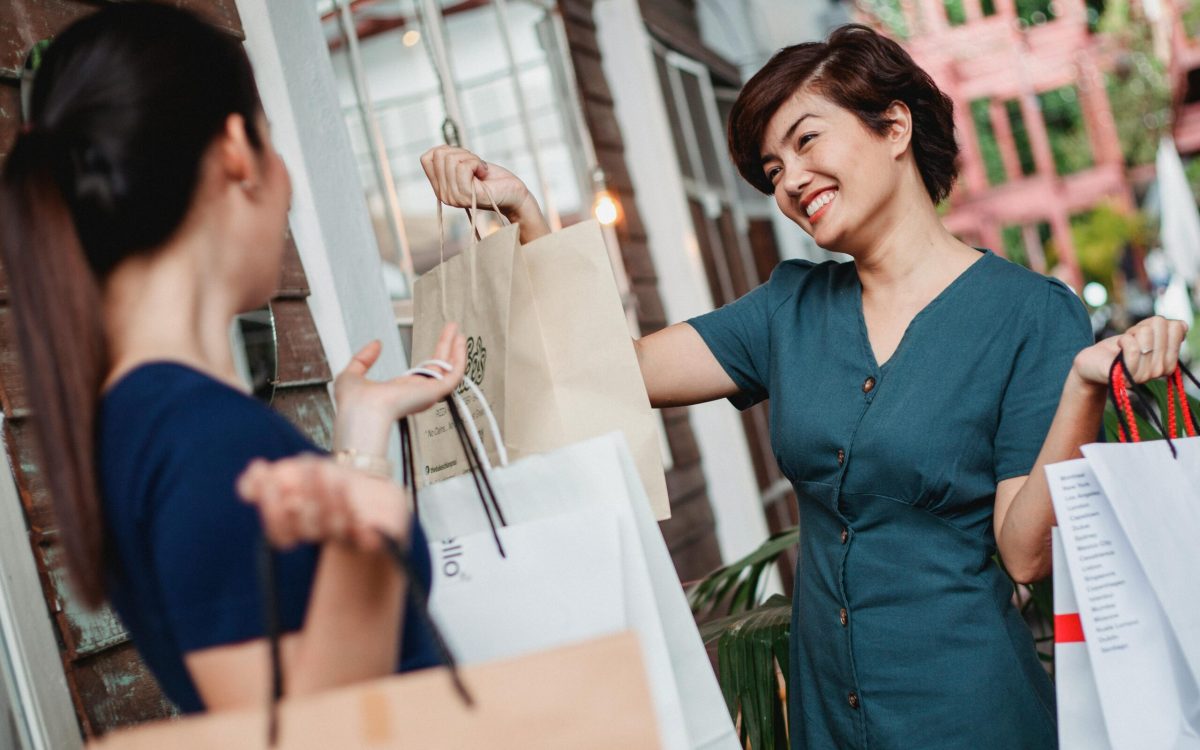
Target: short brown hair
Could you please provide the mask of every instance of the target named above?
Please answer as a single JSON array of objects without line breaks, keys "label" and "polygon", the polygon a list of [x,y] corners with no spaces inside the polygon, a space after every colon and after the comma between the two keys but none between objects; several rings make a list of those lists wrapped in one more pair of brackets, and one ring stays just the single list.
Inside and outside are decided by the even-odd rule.
[{"label": "short brown hair", "polygon": [[762,170],[761,147],[768,122],[788,98],[807,85],[839,106],[854,113],[870,130],[882,135],[893,122],[884,113],[896,101],[906,104],[913,117],[912,148],[924,185],[934,204],[948,196],[957,175],[958,146],[954,136],[953,102],[897,43],[862,25],[851,24],[836,28],[825,41],[799,44],[781,49],[746,83],[731,110],[728,137],[730,151],[741,175],[762,193],[771,194],[775,189]]}]

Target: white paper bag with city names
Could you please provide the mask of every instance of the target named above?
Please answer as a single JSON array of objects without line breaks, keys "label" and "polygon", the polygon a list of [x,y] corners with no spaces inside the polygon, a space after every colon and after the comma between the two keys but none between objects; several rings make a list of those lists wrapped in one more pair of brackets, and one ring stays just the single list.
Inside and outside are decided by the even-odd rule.
[{"label": "white paper bag with city names", "polygon": [[[467,373],[485,393],[501,429],[508,452],[514,458],[552,450],[564,443],[562,424],[553,386],[534,295],[520,251],[517,226],[508,225],[478,241],[473,233],[465,250],[421,276],[414,286],[413,362],[430,359],[445,323],[456,322],[467,341]],[[468,469],[447,406],[440,404],[415,416],[413,436],[420,465],[416,473],[424,485],[461,474]],[[461,396],[477,419],[483,415],[472,393],[462,391]],[[492,435],[482,434],[489,457],[495,462],[498,456]]]},{"label": "white paper bag with city names", "polygon": [[1173,440],[1174,455],[1165,440],[1127,444],[1097,444],[1085,446],[1083,451],[1141,565],[1179,643],[1191,672],[1193,683],[1200,686],[1200,600],[1197,577],[1200,567],[1200,441],[1200,437]]},{"label": "white paper bag with city names", "polygon": [[1085,642],[1077,603],[1069,574],[1067,557],[1059,528],[1052,528],[1054,639],[1054,676],[1058,721],[1059,750],[1111,750],[1092,667]]},{"label": "white paper bag with city names", "polygon": [[[1108,738],[1116,750],[1153,747],[1200,750],[1197,722],[1200,718],[1200,698],[1178,641],[1142,566],[1087,459],[1079,459],[1045,467],[1065,552],[1069,577],[1075,593]],[[1143,503],[1143,512],[1154,513],[1158,510]]]}]

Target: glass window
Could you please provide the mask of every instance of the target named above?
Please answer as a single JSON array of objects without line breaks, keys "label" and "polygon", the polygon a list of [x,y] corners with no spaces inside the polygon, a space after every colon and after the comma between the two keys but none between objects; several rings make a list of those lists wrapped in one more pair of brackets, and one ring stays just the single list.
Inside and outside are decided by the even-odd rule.
[{"label": "glass window", "polygon": [[[495,3],[449,3],[426,0],[391,0],[353,5],[352,15],[362,57],[356,62],[340,19],[339,0],[317,0],[337,77],[341,104],[393,298],[401,301],[409,295],[402,281],[405,272],[424,273],[439,261],[439,235],[435,200],[418,159],[424,151],[445,141],[443,127],[447,114],[432,37],[438,24],[423,22],[425,9],[440,6],[442,36],[453,89],[445,94],[459,104],[463,121],[457,124],[464,145],[521,176],[544,207],[555,212],[565,225],[576,222],[591,210],[591,196],[583,194],[590,180],[588,157],[581,153],[578,120],[560,84],[568,60],[556,34],[546,33],[554,4],[531,0],[507,0],[509,41],[507,46]],[[446,251],[450,256],[466,243],[468,227],[460,212],[446,212]],[[395,186],[399,222],[392,220],[378,158],[385,159]],[[394,223],[402,227],[402,240],[410,249],[413,268],[405,270]],[[378,127],[381,150],[373,146],[367,103]],[[357,67],[361,68],[365,92],[355,85]],[[404,318],[403,302],[397,312]]]}]

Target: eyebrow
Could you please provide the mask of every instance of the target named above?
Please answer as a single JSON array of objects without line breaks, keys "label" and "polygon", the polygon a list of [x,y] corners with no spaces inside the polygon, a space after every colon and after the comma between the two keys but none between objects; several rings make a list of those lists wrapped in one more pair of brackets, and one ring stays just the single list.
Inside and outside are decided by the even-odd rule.
[{"label": "eyebrow", "polygon": [[[780,140],[780,144],[791,139],[794,133],[803,121],[808,118],[814,116],[813,113],[805,113],[792,123]],[[776,156],[770,153],[763,153],[760,158],[760,163],[765,163]]]}]

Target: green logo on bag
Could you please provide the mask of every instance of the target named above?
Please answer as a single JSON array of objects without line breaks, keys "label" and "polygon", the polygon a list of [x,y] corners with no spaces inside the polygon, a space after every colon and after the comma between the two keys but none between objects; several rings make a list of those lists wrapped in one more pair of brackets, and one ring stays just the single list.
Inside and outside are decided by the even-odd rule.
[{"label": "green logo on bag", "polygon": [[[482,337],[468,337],[467,344],[467,359],[465,375],[478,385],[482,385],[484,379],[487,354],[486,348],[483,344]],[[459,395],[464,394],[467,389],[465,383],[458,388]]]}]

